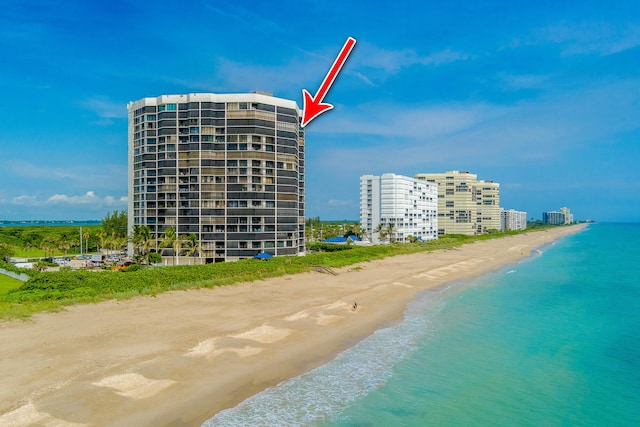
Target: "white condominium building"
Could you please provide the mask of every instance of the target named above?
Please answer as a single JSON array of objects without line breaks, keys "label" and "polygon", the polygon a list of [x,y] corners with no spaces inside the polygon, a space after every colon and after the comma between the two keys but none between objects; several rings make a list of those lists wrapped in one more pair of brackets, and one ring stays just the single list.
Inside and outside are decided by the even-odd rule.
[{"label": "white condominium building", "polygon": [[500,184],[492,181],[477,180],[477,175],[464,171],[460,172],[455,170],[442,173],[416,173],[415,178],[436,184],[438,188],[438,231],[439,235],[448,234],[456,234],[473,235],[500,230]]},{"label": "white condominium building", "polygon": [[368,175],[361,176],[360,216],[362,227],[373,242],[388,241],[407,242],[411,240],[410,236],[423,240],[430,240],[437,239],[438,222],[437,211],[437,186],[428,182],[390,173],[386,173],[380,176]]},{"label": "white condominium building", "polygon": [[518,230],[522,230],[526,229],[527,223],[527,212],[517,211],[513,209],[507,210],[501,208],[501,231]]}]

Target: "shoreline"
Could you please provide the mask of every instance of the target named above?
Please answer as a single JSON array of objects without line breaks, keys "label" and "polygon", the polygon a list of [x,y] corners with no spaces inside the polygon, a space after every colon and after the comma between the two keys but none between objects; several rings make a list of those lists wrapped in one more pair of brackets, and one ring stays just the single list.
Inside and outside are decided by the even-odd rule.
[{"label": "shoreline", "polygon": [[586,225],[581,224],[471,243],[455,249],[396,256],[339,269],[337,276],[313,272],[211,289],[168,292],[157,296],[69,307],[65,312],[37,314],[28,322],[15,321],[0,323],[0,340],[3,344],[0,367],[0,425],[18,425],[63,423],[80,426],[105,425],[199,425],[216,414],[271,386],[320,366],[379,329],[401,320],[407,306],[420,291],[484,274],[527,257],[537,248],[583,229]]}]

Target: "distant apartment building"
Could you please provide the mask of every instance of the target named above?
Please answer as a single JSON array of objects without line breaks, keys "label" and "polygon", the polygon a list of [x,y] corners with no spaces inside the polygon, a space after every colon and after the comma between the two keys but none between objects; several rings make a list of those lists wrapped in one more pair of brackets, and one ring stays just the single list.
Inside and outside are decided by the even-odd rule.
[{"label": "distant apartment building", "polygon": [[200,245],[200,262],[221,262],[251,257],[263,251],[272,255],[295,255],[305,253],[305,193],[304,132],[300,126],[301,112],[295,101],[278,98],[262,93],[228,94],[197,93],[146,98],[128,103],[129,227],[147,224],[156,242],[162,241],[165,231],[173,227],[178,237],[195,234]]},{"label": "distant apartment building", "polygon": [[[360,177],[360,217],[362,227],[375,244],[381,241],[381,235],[388,234],[384,240],[402,242],[407,242],[411,236],[423,240],[430,240],[437,239],[438,222],[437,211],[437,188],[434,184],[412,178],[391,173],[387,173],[380,176],[364,175]],[[380,227],[384,229],[382,233],[376,232]]]},{"label": "distant apartment building", "polygon": [[564,213],[557,211],[550,211],[548,212],[543,212],[542,217],[543,222],[549,224],[557,225],[561,225],[565,223],[565,217]]},{"label": "distant apartment building", "polygon": [[572,213],[571,215],[570,209],[566,207],[561,207],[560,210],[564,215],[564,220],[565,220],[564,224],[566,225],[571,224],[574,222],[574,218]]},{"label": "distant apartment building", "polygon": [[517,211],[513,209],[507,210],[500,208],[501,222],[501,231],[520,230],[526,229],[527,223],[527,212]]},{"label": "distant apartment building", "polygon": [[563,207],[559,211],[555,211],[543,212],[542,219],[544,223],[552,224],[557,225],[562,225],[573,224],[574,220],[569,208]]},{"label": "distant apartment building", "polygon": [[501,225],[500,206],[500,184],[489,180],[478,180],[477,175],[464,171],[453,171],[442,173],[416,173],[415,178],[436,184],[438,189],[438,231],[439,235],[448,234],[454,234],[475,235],[500,230]]}]

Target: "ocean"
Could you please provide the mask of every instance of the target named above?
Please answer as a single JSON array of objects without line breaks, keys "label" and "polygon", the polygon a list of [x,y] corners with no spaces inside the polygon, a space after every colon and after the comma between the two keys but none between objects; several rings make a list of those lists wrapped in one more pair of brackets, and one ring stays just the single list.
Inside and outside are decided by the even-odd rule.
[{"label": "ocean", "polygon": [[255,426],[569,426],[640,426],[640,256],[636,247],[640,239],[640,224],[603,224],[590,224],[585,230],[541,248],[531,257],[475,279],[456,282],[436,290],[425,291],[408,307],[403,321],[394,326],[380,330],[325,365],[259,393],[235,407],[222,412],[203,424],[207,427],[248,425]]},{"label": "ocean", "polygon": [[19,221],[7,220],[0,220],[0,227],[4,226],[9,227],[22,227],[45,226],[87,226],[100,225],[102,221],[96,220],[46,220],[48,221],[40,220],[23,220]]}]

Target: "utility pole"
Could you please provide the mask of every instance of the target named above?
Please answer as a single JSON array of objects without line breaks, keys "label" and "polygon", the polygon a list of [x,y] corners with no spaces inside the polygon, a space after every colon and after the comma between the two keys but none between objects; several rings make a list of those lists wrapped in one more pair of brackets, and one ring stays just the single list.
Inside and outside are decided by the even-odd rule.
[{"label": "utility pole", "polygon": [[83,241],[82,230],[82,226],[80,226],[80,255],[84,254],[83,253]]}]

